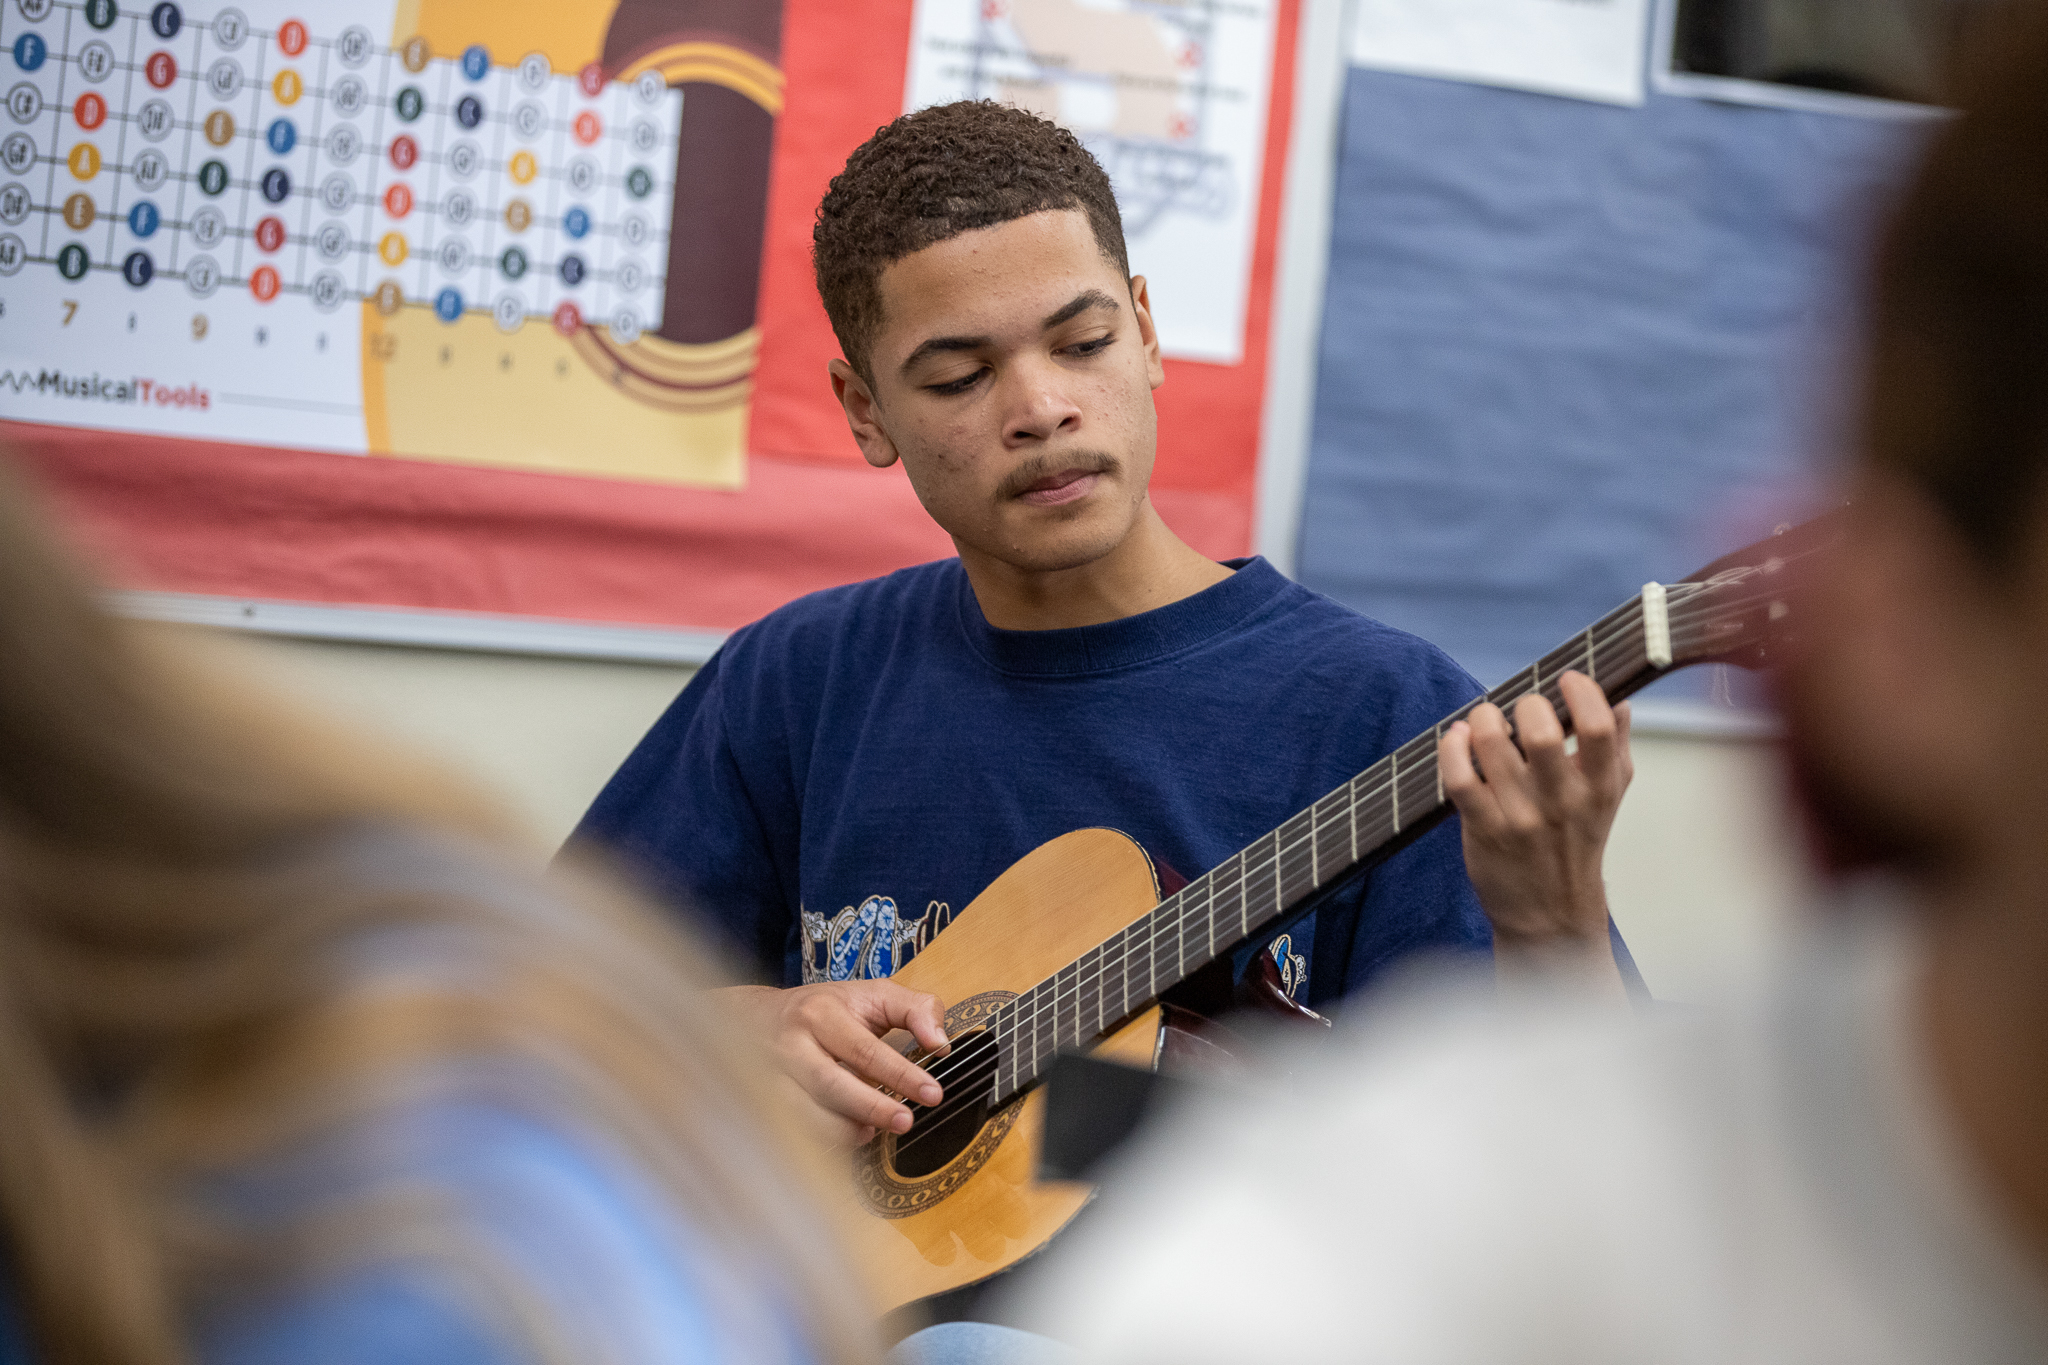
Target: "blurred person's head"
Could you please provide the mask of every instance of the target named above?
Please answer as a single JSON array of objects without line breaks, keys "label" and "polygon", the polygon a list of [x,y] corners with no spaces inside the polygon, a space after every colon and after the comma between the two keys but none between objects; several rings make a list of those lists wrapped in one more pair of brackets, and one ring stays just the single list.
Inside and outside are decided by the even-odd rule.
[{"label": "blurred person's head", "polygon": [[864,1356],[846,1277],[805,1196],[808,1186],[743,1054],[730,1047],[703,995],[702,949],[594,875],[547,886],[481,852],[509,846],[503,822],[452,782],[270,703],[166,633],[100,611],[91,584],[46,534],[36,505],[0,467],[0,1094],[0,1230],[7,1248],[0,1291],[21,1308],[37,1359],[159,1365],[187,1359],[210,1314],[252,1292],[397,1247],[480,1286],[486,1314],[543,1358],[588,1358],[580,1323],[531,1300],[449,1232],[430,1188],[377,1208],[323,1209],[317,1228],[257,1215],[235,1180],[256,1168],[273,1173],[266,1190],[346,1186],[306,1161],[377,1162],[376,1117],[434,1101],[475,1102],[480,1094],[584,1134],[618,1158],[662,1215],[709,1248],[708,1259],[741,1279],[756,1269],[782,1277],[788,1323],[824,1359]]},{"label": "blurred person's head", "polygon": [[1827,855],[1841,865],[1887,864],[1937,886],[1979,880],[1985,869],[2048,847],[2040,832],[2048,810],[2048,710],[2039,681],[2048,664],[2048,293],[2048,150],[2048,14],[2026,5],[1967,56],[1954,92],[1962,115],[1941,130],[1881,243],[1872,310],[1860,438],[1850,480],[1845,542],[1818,577],[1787,686],[1795,761]]}]

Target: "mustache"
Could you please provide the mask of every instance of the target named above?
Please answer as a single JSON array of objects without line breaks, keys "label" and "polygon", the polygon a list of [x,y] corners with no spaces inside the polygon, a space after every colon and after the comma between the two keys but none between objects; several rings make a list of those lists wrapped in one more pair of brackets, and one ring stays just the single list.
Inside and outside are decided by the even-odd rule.
[{"label": "mustache", "polygon": [[997,489],[998,499],[1016,498],[1042,480],[1068,470],[1079,470],[1086,474],[1107,474],[1121,472],[1121,461],[1105,451],[1078,451],[1062,455],[1040,455],[1032,458],[1006,476]]}]

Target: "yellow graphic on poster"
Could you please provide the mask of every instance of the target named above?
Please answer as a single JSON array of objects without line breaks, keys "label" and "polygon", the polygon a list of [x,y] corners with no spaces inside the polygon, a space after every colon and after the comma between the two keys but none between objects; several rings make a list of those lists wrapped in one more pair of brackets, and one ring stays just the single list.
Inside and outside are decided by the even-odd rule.
[{"label": "yellow graphic on poster", "polygon": [[9,67],[0,161],[0,416],[76,426],[724,488],[744,485],[747,405],[758,342],[752,312],[772,121],[781,104],[777,7],[764,4],[755,33],[723,33],[694,16],[704,0],[410,0],[303,5],[303,0],[246,0],[234,7],[16,1],[0,12],[0,70]]}]

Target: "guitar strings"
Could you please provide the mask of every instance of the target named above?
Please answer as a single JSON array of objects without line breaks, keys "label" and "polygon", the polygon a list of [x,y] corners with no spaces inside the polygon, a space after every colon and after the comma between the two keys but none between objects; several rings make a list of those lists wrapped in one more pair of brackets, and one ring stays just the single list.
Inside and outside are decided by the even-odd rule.
[{"label": "guitar strings", "polygon": [[[1305,820],[1308,827],[1283,845],[1275,838],[1276,848],[1270,853],[1261,847],[1256,863],[1243,860],[1252,849],[1242,850],[1203,878],[1228,868],[1231,862],[1240,862],[1239,899],[1254,878],[1273,872],[1277,890],[1285,884],[1289,859],[1297,863],[1329,823],[1342,826],[1347,815],[1354,826],[1361,816],[1377,817],[1383,798],[1399,786],[1405,786],[1425,775],[1434,787],[1434,750],[1425,750],[1426,764],[1410,758],[1411,767],[1405,772],[1390,764],[1388,774],[1375,780],[1373,786],[1361,792],[1354,790],[1340,802],[1347,809],[1326,821],[1321,809],[1331,798],[1387,764],[1386,758],[1282,824],[1274,833],[1279,836],[1290,827]],[[1034,1034],[1046,1010],[1053,1012],[1054,1036],[1057,1040],[1059,1015],[1071,993],[1079,1005],[1099,1006],[1105,997],[1102,990],[1107,976],[1100,963],[1095,969],[1078,972],[1072,987],[1056,990],[1050,1000],[1034,1000],[1029,1014]],[[1186,899],[1191,885],[1148,914],[1151,925],[1143,950],[1155,965],[1161,936],[1170,930],[1183,939],[1190,920],[1185,906],[1173,907],[1173,901]],[[1589,644],[1595,656],[1636,632],[1639,603],[1632,603],[1616,612],[1617,619]],[[1513,705],[1522,696],[1555,690],[1557,674],[1553,673],[1550,683],[1499,696],[1492,694],[1477,698],[1433,727],[1434,733],[1466,715],[1484,701]],[[1402,754],[1431,736],[1424,733],[1393,752]],[[1126,942],[1119,964],[1127,972],[1132,942]],[[1575,658],[1580,644],[1574,640],[1553,653],[1569,648]],[[1441,804],[1433,800],[1427,805],[1432,814]],[[1183,957],[1175,964],[1184,971],[1188,964]],[[1129,995],[1127,988],[1122,998],[1128,1013]],[[1214,887],[1209,895],[1209,907],[1213,913]],[[1100,952],[1106,943],[1091,951]],[[1245,932],[1241,921],[1240,936]]]},{"label": "guitar strings", "polygon": [[[1286,863],[1292,854],[1298,863],[1298,854],[1318,835],[1325,824],[1321,808],[1330,797],[1325,795],[1305,810],[1301,810],[1281,825],[1276,834],[1304,818],[1309,816],[1309,828],[1285,845],[1278,845],[1270,854],[1260,850],[1260,861],[1253,865],[1246,861],[1239,871],[1239,896],[1243,896],[1243,889],[1253,878],[1272,871],[1281,885],[1286,879]],[[1176,931],[1176,937],[1185,937],[1189,918],[1185,911],[1192,900],[1187,892],[1199,883],[1205,882],[1232,862],[1240,862],[1249,849],[1242,849],[1229,860],[1193,884],[1184,888],[1147,913],[1147,921],[1151,921],[1143,945],[1145,957],[1156,967],[1160,940],[1169,930]],[[1335,817],[1332,823],[1343,823],[1343,817],[1349,817],[1355,826],[1361,814],[1376,814],[1377,802],[1399,784],[1408,784],[1423,774],[1429,774],[1434,787],[1434,773],[1430,767],[1416,766],[1403,775],[1396,766],[1383,778],[1379,778],[1364,793],[1354,789],[1340,803],[1347,807],[1342,817]],[[998,1057],[995,1066],[973,1066],[973,1074],[964,1071],[965,1057],[950,1066],[941,1065],[931,1069],[932,1078],[948,1091],[948,1101],[942,1101],[929,1115],[935,1115],[950,1108],[951,1091],[1000,1066]],[[1617,619],[1589,644],[1589,650],[1596,657],[1629,634],[1634,634],[1639,623],[1629,617],[1640,615],[1640,604],[1629,604],[1616,612]],[[1081,1009],[1101,1006],[1106,984],[1106,973],[1099,964],[1094,972],[1078,972],[1070,992]],[[1543,694],[1556,688],[1556,676],[1553,672],[1548,686],[1536,686],[1508,696],[1494,696],[1490,694],[1477,698],[1432,728],[1439,734],[1444,725],[1457,720],[1487,700],[1492,700],[1497,704],[1511,704],[1530,694]],[[1068,990],[1058,990],[1050,1001],[1034,1001],[1030,1010],[1030,1020],[1035,1043],[1040,1021],[1045,1011],[1053,1011],[1056,1041],[1059,1012],[1067,1000]],[[1380,763],[1376,763],[1336,790],[1340,792],[1354,787],[1387,759],[1380,759]],[[1137,943],[1126,940],[1120,961],[1127,982],[1130,951]],[[1568,641],[1566,645],[1552,652],[1552,656],[1569,649],[1576,656],[1580,641]],[[1418,735],[1394,753],[1401,753],[1422,739],[1424,735]],[[1207,909],[1214,910],[1214,886],[1210,886]],[[1014,1015],[1017,1027],[1013,1031],[1022,1031],[1023,1015]],[[1001,1042],[1001,1028],[998,1023],[994,1030],[997,1042]],[[1128,985],[1122,996],[1128,1014]],[[1173,906],[1175,913],[1160,913]],[[1185,904],[1174,908],[1177,899]],[[1434,752],[1427,756],[1434,761]],[[1127,926],[1122,933],[1129,935]],[[1437,803],[1432,802],[1432,813]]]},{"label": "guitar strings", "polygon": [[[1325,796],[1281,825],[1275,835],[1307,816],[1309,828],[1284,845],[1279,845],[1269,854],[1262,849],[1258,863],[1242,862],[1249,849],[1241,851],[1195,884],[1185,887],[1146,915],[1150,923],[1143,947],[1146,958],[1154,965],[1156,977],[1157,952],[1162,936],[1171,929],[1179,937],[1184,937],[1188,926],[1187,905],[1174,906],[1176,901],[1191,902],[1186,892],[1228,866],[1230,861],[1241,861],[1239,875],[1240,898],[1252,879],[1272,871],[1278,884],[1284,884],[1286,862],[1292,855],[1297,861],[1304,848],[1315,839],[1326,824],[1320,809],[1331,797]],[[1072,988],[1056,991],[1050,1000],[1034,1000],[1028,1015],[1035,1042],[1044,1013],[1052,1012],[1055,1041],[1058,1033],[1058,1015],[1071,993],[1080,1007],[1100,1006],[1107,975],[1099,965],[1091,972],[1078,973]],[[1412,782],[1418,775],[1429,774],[1434,785],[1433,769],[1416,765],[1404,774],[1393,768],[1364,792],[1354,790],[1341,802],[1352,824],[1357,824],[1360,814],[1376,814],[1379,801],[1398,785]],[[1633,602],[1618,609],[1611,624],[1587,645],[1596,657],[1619,640],[1638,632],[1641,603]],[[1517,692],[1497,696],[1490,693],[1472,701],[1433,728],[1435,732],[1466,715],[1480,703],[1491,700],[1497,704],[1512,705],[1525,695],[1544,694],[1557,689],[1557,676],[1554,672],[1548,684],[1522,688]],[[954,1067],[941,1066],[930,1073],[949,1091],[971,1079]],[[1336,790],[1346,791],[1387,761],[1383,759]],[[1134,941],[1126,941],[1120,963],[1128,983],[1128,966]],[[1572,640],[1552,651],[1553,655],[1569,650],[1576,661],[1580,641]],[[1394,752],[1398,754],[1412,747],[1426,736],[1419,735]],[[1017,1026],[1014,1032],[1021,1032],[1026,1015],[1012,1015]],[[1207,906],[1213,914],[1215,887],[1211,886]],[[1122,996],[1128,1013],[1128,987]],[[1345,816],[1336,816],[1331,822],[1341,824]],[[999,1023],[995,1030],[1000,1040],[1002,1030]],[[1431,802],[1430,808],[1433,813],[1439,803]],[[1426,756],[1433,763],[1433,751]],[[1174,913],[1160,913],[1174,907]],[[984,1068],[976,1067],[977,1076]],[[1698,594],[1689,592],[1688,599]],[[1177,965],[1185,967],[1185,959]]]},{"label": "guitar strings", "polygon": [[[1778,591],[1743,591],[1726,600],[1710,584],[1679,584],[1672,589],[1691,589],[1669,607],[1668,622],[1674,633],[1707,617],[1726,617],[1779,595]],[[1199,880],[1207,881],[1231,861],[1242,862],[1239,872],[1239,898],[1254,876],[1272,872],[1277,885],[1284,885],[1286,859],[1299,856],[1305,846],[1314,842],[1324,823],[1319,809],[1330,799],[1328,795],[1284,822],[1274,833],[1278,834],[1307,815],[1309,829],[1284,846],[1276,838],[1274,851],[1268,856],[1262,849],[1259,864],[1244,862],[1245,849]],[[1001,1070],[1003,1032],[1000,1019],[989,1031],[998,1044],[992,1054],[985,1048],[970,1069],[962,1070],[968,1060],[964,1054],[952,1054],[955,1065],[934,1067],[930,1074],[949,1092],[941,1104],[926,1111],[926,1123],[933,1123],[975,1097],[972,1091],[956,1098],[954,1091]],[[1157,950],[1163,933],[1170,928],[1184,938],[1192,898],[1185,897],[1192,883],[1147,914],[1150,926],[1144,947],[1156,975]],[[1392,766],[1388,775],[1364,792],[1354,792],[1343,800],[1350,820],[1355,826],[1359,816],[1378,804],[1380,798],[1427,769],[1416,766],[1405,776]],[[1504,708],[1529,695],[1546,695],[1559,687],[1555,673],[1546,685],[1541,679],[1541,661],[1529,670],[1534,685],[1498,696],[1491,692],[1475,700],[1433,728],[1439,735],[1443,726],[1462,718],[1484,701],[1491,701]],[[1595,659],[1614,643],[1636,633],[1640,625],[1640,602],[1620,608],[1613,623],[1587,644]],[[1078,1015],[1105,1000],[1108,975],[1100,963],[1091,973],[1077,973],[1072,990]],[[1069,991],[1056,991],[1050,1000],[1034,1000],[1029,1015],[1035,1053],[1042,1015],[1049,1010],[1053,1015],[1055,1046],[1057,1041],[1059,1014]],[[1120,998],[1129,1013],[1128,968],[1132,941],[1125,942],[1121,962],[1127,987]],[[1024,1014],[1012,1016],[1012,1047],[1026,1022]],[[1572,640],[1552,651],[1552,655],[1578,651],[1578,641]],[[1378,762],[1344,785],[1349,788],[1379,766]],[[923,1134],[910,1134],[898,1150],[907,1150]],[[1213,914],[1216,887],[1210,886],[1207,906]],[[1393,753],[1400,754],[1423,737],[1419,735]],[[1159,913],[1182,899],[1187,901],[1169,914]],[[1740,581],[1746,590],[1754,580],[1747,579]],[[1632,663],[1636,661],[1626,656],[1619,662]],[[1432,813],[1440,803],[1432,803]]]}]

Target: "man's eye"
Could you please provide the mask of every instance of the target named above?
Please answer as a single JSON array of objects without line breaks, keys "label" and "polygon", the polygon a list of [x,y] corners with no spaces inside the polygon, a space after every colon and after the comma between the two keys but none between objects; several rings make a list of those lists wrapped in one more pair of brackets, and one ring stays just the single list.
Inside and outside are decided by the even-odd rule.
[{"label": "man's eye", "polygon": [[1086,357],[1096,354],[1107,348],[1115,340],[1112,334],[1076,344],[1067,348],[1070,354]]},{"label": "man's eye", "polygon": [[963,393],[973,386],[985,372],[985,367],[953,381],[926,386],[928,392],[943,396]]}]

